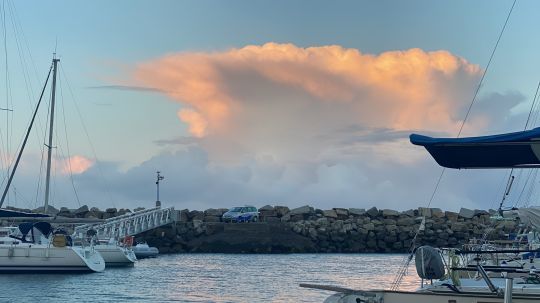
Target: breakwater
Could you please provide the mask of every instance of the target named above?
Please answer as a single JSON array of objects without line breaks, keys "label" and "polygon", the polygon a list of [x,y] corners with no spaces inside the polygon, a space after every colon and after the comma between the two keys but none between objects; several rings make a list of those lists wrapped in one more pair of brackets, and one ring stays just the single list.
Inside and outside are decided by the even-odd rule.
[{"label": "breakwater", "polygon": [[[327,210],[316,209],[308,205],[292,209],[285,206],[266,206],[259,208],[259,222],[241,223],[224,223],[221,218],[227,209],[208,209],[204,211],[177,210],[175,223],[142,233],[136,236],[136,241],[144,241],[153,246],[158,247],[161,253],[353,253],[357,252],[370,253],[406,252],[417,232],[416,243],[441,247],[458,247],[471,239],[483,237],[487,231],[489,240],[506,239],[508,234],[517,231],[517,221],[503,221],[495,222],[490,219],[495,211],[475,210],[461,208],[459,212],[444,211],[438,208],[419,208],[400,212],[395,210],[385,209],[334,208]],[[59,218],[63,217],[76,219],[97,220],[112,218],[132,211],[128,209],[107,208],[103,210],[85,205],[75,209],[49,207],[49,213]],[[34,210],[10,208],[16,210],[31,212],[42,212],[39,208]],[[134,211],[143,209],[137,207]]]},{"label": "breakwater", "polygon": [[426,244],[439,247],[457,247],[474,238],[482,238],[488,230],[488,239],[506,239],[508,234],[516,231],[516,221],[506,221],[494,222],[489,218],[495,211],[473,210],[463,208],[457,213],[434,208],[421,208],[400,212],[389,209],[378,210],[375,206],[369,209],[341,208],[322,210],[307,206],[291,209],[285,206],[271,206],[267,205],[259,209],[261,222],[241,223],[221,223],[221,216],[227,209],[209,209],[205,211],[180,210],[176,223],[143,233],[136,238],[159,248],[161,253],[203,253],[345,253],[406,252],[425,218],[423,226],[416,239],[417,244]]}]

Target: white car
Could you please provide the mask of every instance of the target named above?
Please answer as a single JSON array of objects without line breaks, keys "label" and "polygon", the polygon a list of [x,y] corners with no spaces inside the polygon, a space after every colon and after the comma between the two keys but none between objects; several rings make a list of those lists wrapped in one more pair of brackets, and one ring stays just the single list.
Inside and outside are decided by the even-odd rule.
[{"label": "white car", "polygon": [[222,218],[223,222],[255,222],[259,221],[259,213],[256,207],[252,206],[246,206],[242,207],[234,207],[230,209],[230,210],[223,214]]}]

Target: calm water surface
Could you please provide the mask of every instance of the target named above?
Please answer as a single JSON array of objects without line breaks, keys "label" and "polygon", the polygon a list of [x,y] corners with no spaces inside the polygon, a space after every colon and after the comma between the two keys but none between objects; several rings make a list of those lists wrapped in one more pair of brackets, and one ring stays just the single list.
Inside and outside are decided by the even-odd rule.
[{"label": "calm water surface", "polygon": [[[179,254],[177,255],[162,255],[155,259],[140,260],[133,268],[111,268],[102,273],[84,274],[25,275],[0,275],[0,302],[189,302],[321,302],[333,292],[313,290],[297,287],[301,283],[327,284],[362,289],[374,289],[389,288],[396,273],[403,263],[404,255],[358,254],[309,254],[263,255],[205,254]],[[402,284],[402,289],[415,289],[419,284],[415,271],[412,266]]]}]

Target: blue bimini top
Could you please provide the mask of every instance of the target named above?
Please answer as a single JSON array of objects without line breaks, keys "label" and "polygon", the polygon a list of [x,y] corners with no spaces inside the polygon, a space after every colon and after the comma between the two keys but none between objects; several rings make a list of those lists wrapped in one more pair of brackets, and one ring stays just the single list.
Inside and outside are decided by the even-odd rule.
[{"label": "blue bimini top", "polygon": [[531,130],[511,133],[477,137],[459,138],[435,138],[414,134],[410,134],[410,140],[412,144],[424,146],[440,166],[451,168],[511,168],[540,167],[540,128],[536,128]]}]

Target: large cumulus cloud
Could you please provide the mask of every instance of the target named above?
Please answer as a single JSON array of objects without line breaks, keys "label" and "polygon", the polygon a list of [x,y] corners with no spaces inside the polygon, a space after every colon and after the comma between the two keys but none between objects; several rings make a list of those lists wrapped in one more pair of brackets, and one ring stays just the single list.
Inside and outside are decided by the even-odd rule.
[{"label": "large cumulus cloud", "polygon": [[461,117],[462,107],[468,103],[481,71],[479,67],[446,51],[425,52],[419,49],[386,52],[378,55],[364,54],[356,49],[348,49],[337,45],[303,48],[290,44],[269,43],[259,46],[253,45],[221,52],[209,53],[188,52],[172,54],[139,64],[134,71],[135,80],[140,84],[164,91],[175,100],[188,106],[179,111],[179,117],[188,124],[193,135],[199,137],[245,127],[246,117],[253,117],[260,123],[271,119],[259,120],[264,115],[281,121],[284,116],[296,122],[300,120],[298,114],[303,111],[308,116],[325,112],[319,123],[323,126],[336,124],[333,114],[339,115],[339,120],[360,121],[371,126],[405,129],[432,127],[454,130]]},{"label": "large cumulus cloud", "polygon": [[[292,44],[270,43],[214,52],[186,52],[174,53],[136,64],[121,88],[141,88],[169,96],[171,101],[178,102],[179,123],[188,123],[189,133],[180,133],[174,138],[156,138],[155,142],[166,151],[126,170],[120,170],[120,163],[96,163],[74,177],[83,202],[101,206],[111,205],[132,207],[152,204],[155,193],[155,170],[161,170],[166,177],[162,186],[162,202],[180,207],[196,208],[225,207],[237,204],[286,204],[292,206],[310,204],[321,208],[374,206],[401,209],[425,206],[441,170],[424,150],[407,142],[411,131],[444,136],[455,136],[462,122],[482,72],[480,67],[447,51],[426,51],[419,49],[386,52],[375,55],[335,45],[303,48]],[[493,186],[499,185],[506,172],[480,171],[449,171],[442,183],[433,206],[457,210],[461,205],[489,208],[499,197]],[[465,136],[521,129],[524,116],[514,110],[525,100],[519,92],[483,93],[477,101],[465,129]]]}]

